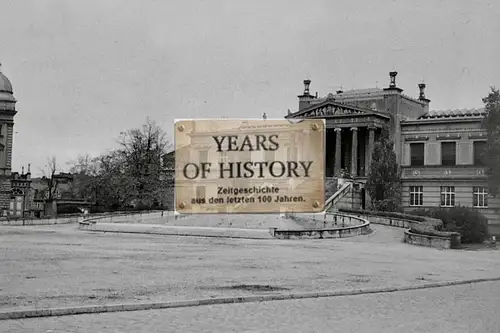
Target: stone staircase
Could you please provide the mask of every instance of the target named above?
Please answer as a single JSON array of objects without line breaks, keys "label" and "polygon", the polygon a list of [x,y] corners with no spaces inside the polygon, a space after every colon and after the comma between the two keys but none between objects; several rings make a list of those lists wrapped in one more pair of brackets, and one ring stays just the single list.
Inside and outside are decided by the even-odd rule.
[{"label": "stone staircase", "polygon": [[340,180],[340,182],[338,178],[328,178],[325,185],[325,192],[327,198],[323,212],[302,214],[290,213],[285,215],[289,217],[296,218],[304,220],[325,220],[325,215],[329,213],[337,212],[340,204],[342,208],[347,205],[341,202],[351,202],[352,181],[344,180]]},{"label": "stone staircase", "polygon": [[352,191],[353,183],[348,181],[347,181],[342,184],[339,184],[337,191],[326,200],[325,207],[325,212],[337,212],[339,208],[350,208],[352,205]]}]

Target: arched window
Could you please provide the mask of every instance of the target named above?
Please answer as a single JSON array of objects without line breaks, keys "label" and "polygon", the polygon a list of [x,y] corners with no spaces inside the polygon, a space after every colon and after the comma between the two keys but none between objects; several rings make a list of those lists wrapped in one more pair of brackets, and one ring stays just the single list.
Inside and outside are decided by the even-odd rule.
[{"label": "arched window", "polygon": [[22,195],[20,196],[24,195],[24,193],[21,189],[14,188],[14,190],[13,188],[11,192],[12,194],[13,195],[17,195],[15,196]]}]

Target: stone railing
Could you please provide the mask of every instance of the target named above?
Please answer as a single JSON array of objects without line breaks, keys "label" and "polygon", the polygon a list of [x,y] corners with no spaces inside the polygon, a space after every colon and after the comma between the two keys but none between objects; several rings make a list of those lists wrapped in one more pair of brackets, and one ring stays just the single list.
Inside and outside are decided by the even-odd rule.
[{"label": "stone railing", "polygon": [[414,224],[419,222],[401,218],[389,217],[385,217],[376,215],[364,214],[353,213],[355,212],[351,213],[348,213],[348,214],[369,220],[371,223],[376,224],[380,224],[384,225],[397,227],[409,229]]},{"label": "stone railing", "polygon": [[428,235],[424,234],[410,232],[411,228],[410,230],[404,230],[404,242],[410,244],[422,246],[431,247],[439,249],[459,249],[461,246],[461,238],[459,234],[455,233],[445,236]]},{"label": "stone railing", "polygon": [[331,210],[334,209],[338,202],[348,193],[352,186],[352,182],[346,182],[339,186],[339,189],[330,198],[329,197],[325,203],[325,207],[324,211],[326,212]]},{"label": "stone railing", "polygon": [[139,223],[158,222],[158,220],[176,220],[187,216],[189,215],[183,214],[178,214],[172,211],[147,211],[143,212],[127,212],[109,213],[101,215],[89,215],[83,218],[82,224],[93,224],[97,222],[97,221],[105,223]]},{"label": "stone railing", "polygon": [[404,242],[410,244],[431,247],[441,249],[457,249],[461,247],[461,239],[460,234],[453,232],[444,232],[436,230],[435,228],[442,225],[442,221],[440,220],[424,216],[415,216],[426,220],[421,222],[403,218],[389,217],[381,216],[374,214],[360,214],[352,212],[352,215],[368,220],[374,224],[378,224],[409,229],[404,231]]},{"label": "stone railing", "polygon": [[280,239],[304,239],[343,238],[371,233],[370,224],[368,220],[359,217],[346,215],[335,213],[329,213],[324,215],[323,220],[314,220],[311,218],[307,218],[308,214],[288,214],[288,218],[292,219],[303,225],[303,229],[299,229],[287,230],[275,228],[270,228],[270,232],[273,237]]},{"label": "stone railing", "polygon": [[28,219],[22,219],[4,220],[0,220],[0,225],[18,226],[29,225],[44,225],[65,224],[81,222],[84,218],[80,216],[72,216],[70,217],[47,218],[33,219],[34,218]]}]

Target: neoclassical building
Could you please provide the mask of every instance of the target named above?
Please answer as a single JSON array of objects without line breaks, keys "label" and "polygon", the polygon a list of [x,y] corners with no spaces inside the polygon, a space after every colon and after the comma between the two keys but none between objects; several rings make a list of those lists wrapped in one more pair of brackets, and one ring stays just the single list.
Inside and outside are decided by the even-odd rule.
[{"label": "neoclassical building", "polygon": [[13,136],[14,117],[17,112],[15,107],[16,101],[13,95],[13,91],[11,83],[7,77],[2,72],[0,63],[0,214],[4,216],[8,215],[11,208],[11,198],[15,209],[22,199],[12,198],[12,189],[11,182],[12,178],[11,167],[12,156]]},{"label": "neoclassical building", "polygon": [[398,162],[402,166],[403,194],[402,198],[404,210],[408,212],[421,208],[467,206],[477,208],[488,218],[492,234],[500,235],[500,204],[488,194],[488,186],[481,154],[486,142],[486,134],[481,125],[485,115],[484,108],[462,110],[430,111],[430,102],[425,93],[426,84],[417,84],[418,97],[413,97],[403,94],[403,90],[396,83],[397,72],[390,72],[388,86],[384,88],[360,89],[331,93],[324,97],[311,94],[310,89],[311,80],[304,80],[304,92],[299,97],[298,111],[288,113],[285,118],[291,119],[312,118],[322,118],[326,120],[327,133],[326,140],[326,177],[332,179],[348,173],[354,182],[350,204],[352,208],[368,208],[367,197],[364,189],[370,164],[371,153],[383,126],[387,125],[390,129]]}]

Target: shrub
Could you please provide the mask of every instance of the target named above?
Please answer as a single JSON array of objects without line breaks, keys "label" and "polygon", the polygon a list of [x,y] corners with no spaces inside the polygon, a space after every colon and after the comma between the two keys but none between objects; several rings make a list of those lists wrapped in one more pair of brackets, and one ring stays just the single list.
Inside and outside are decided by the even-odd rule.
[{"label": "shrub", "polygon": [[432,226],[427,225],[423,224],[416,224],[418,223],[411,225],[410,232],[422,235],[432,236],[445,237],[449,237],[453,235],[454,234],[460,234],[456,232],[442,231],[437,230]]},{"label": "shrub", "polygon": [[460,233],[462,243],[481,243],[488,237],[487,228],[487,218],[477,210],[466,207],[458,206],[460,207],[446,208],[447,209],[442,208],[426,210],[420,210],[413,212],[415,215],[426,216],[439,219],[443,221],[443,225],[438,230],[443,231],[456,232]]}]

